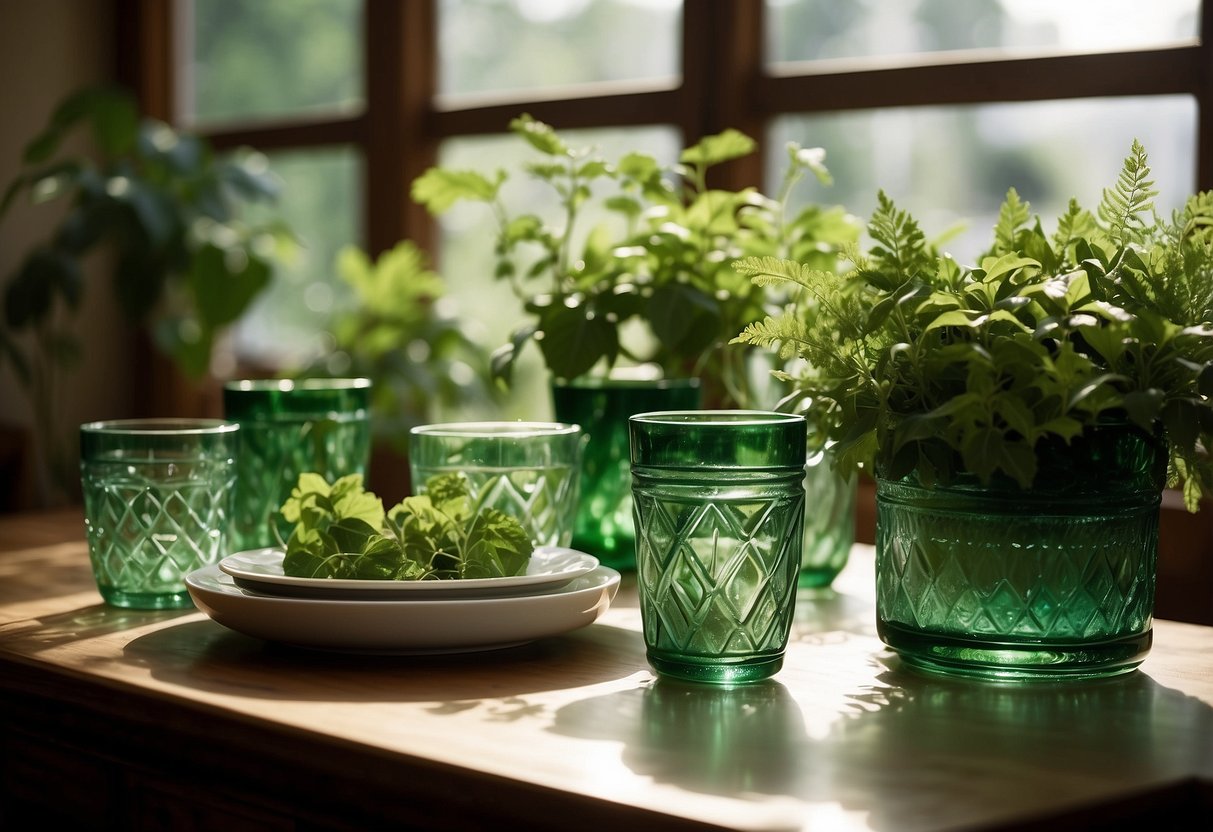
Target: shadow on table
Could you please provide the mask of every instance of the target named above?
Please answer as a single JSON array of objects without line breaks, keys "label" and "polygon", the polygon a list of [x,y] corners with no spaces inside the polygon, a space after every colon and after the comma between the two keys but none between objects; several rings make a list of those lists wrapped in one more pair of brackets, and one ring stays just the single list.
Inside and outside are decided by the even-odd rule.
[{"label": "shadow on table", "polygon": [[565,634],[506,649],[430,655],[387,655],[321,651],[274,644],[240,634],[207,620],[195,620],[160,629],[131,641],[124,650],[123,661],[147,668],[156,679],[193,688],[268,699],[350,702],[435,702],[436,712],[468,710],[490,700],[514,700],[531,693],[616,680],[646,668],[642,643],[637,633],[599,623]]},{"label": "shadow on table", "polygon": [[1106,824],[1127,813],[1183,814],[1171,792],[1184,787],[1196,794],[1192,775],[1213,776],[1213,707],[1161,685],[1140,671],[1118,678],[1093,682],[1005,685],[930,677],[901,668],[895,658],[873,660],[873,683],[842,693],[834,715],[812,712],[776,680],[728,689],[658,679],[641,687],[578,701],[558,710],[552,730],[565,735],[623,742],[622,761],[637,775],[694,792],[762,802],[781,797],[801,801],[804,812],[823,811],[827,817],[856,812],[873,829],[887,830],[972,824],[979,827],[1022,818],[1025,804],[1061,823],[1103,815]]}]

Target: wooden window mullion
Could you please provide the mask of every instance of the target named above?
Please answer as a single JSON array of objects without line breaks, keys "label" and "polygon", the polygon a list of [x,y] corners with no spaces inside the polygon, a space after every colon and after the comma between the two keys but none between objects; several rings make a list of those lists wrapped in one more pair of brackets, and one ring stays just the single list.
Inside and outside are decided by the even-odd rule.
[{"label": "wooden window mullion", "polygon": [[436,0],[412,0],[406,3],[369,1],[365,7],[365,58],[367,110],[364,160],[366,245],[374,256],[407,238],[432,252],[435,234],[433,222],[423,208],[412,201],[409,194],[411,182],[437,160],[438,137],[433,130],[432,103],[436,90]]},{"label": "wooden window mullion", "polygon": [[764,66],[764,0],[698,0],[683,3],[681,112],[680,125],[686,145],[728,128],[737,129],[758,141],[758,151],[712,170],[712,186],[734,190],[763,184],[766,116],[754,105]]}]

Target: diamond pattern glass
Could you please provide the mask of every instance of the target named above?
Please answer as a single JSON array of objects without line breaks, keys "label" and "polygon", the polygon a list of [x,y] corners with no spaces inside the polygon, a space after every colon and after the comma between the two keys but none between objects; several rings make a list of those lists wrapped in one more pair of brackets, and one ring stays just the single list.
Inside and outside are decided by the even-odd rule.
[{"label": "diamond pattern glass", "polygon": [[466,478],[478,507],[493,507],[519,520],[536,546],[568,546],[573,537],[580,482],[580,470],[584,436],[578,424],[527,422],[468,422],[417,426],[410,431],[410,473],[414,493],[424,493],[427,480],[435,475],[453,473]]},{"label": "diamond pattern glass", "polygon": [[911,478],[895,482],[877,479],[877,611],[880,636],[913,667],[962,675],[997,678],[1081,678],[1113,675],[1131,670],[1143,661],[1151,642],[1159,509],[1166,458],[1157,440],[1136,430],[1118,428],[1074,443],[1071,458],[1060,452],[1044,455],[1037,487],[1024,492],[1012,483],[997,483],[986,489],[969,480],[927,490]]},{"label": "diamond pattern glass", "polygon": [[223,555],[235,480],[236,425],[210,420],[125,420],[81,425],[81,476],[90,559],[98,589],[104,600],[113,606],[148,609],[180,608],[193,606],[183,578],[194,570],[214,563]]},{"label": "diamond pattern glass", "polygon": [[293,528],[280,517],[279,510],[303,472],[316,472],[331,482],[344,475],[367,473],[371,447],[370,400],[371,383],[365,379],[308,379],[304,380],[245,380],[226,383],[224,390],[224,415],[241,426],[241,446],[238,461],[238,481],[233,515],[231,551],[238,551],[284,545]]},{"label": "diamond pattern glass", "polygon": [[690,411],[640,414],[629,419],[638,586],[648,661],[660,675],[713,683],[743,683],[769,678],[781,668],[793,615],[803,540],[805,422],[800,416],[751,411]]}]

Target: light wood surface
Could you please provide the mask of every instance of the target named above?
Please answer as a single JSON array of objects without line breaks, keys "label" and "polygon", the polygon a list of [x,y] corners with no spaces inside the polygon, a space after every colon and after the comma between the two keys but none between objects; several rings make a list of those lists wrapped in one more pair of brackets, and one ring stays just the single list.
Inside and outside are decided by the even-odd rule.
[{"label": "light wood surface", "polygon": [[[628,579],[608,614],[582,630],[505,651],[427,658],[342,655],[274,646],[225,629],[199,612],[135,612],[106,607],[93,586],[78,512],[0,517],[0,685],[8,791],[19,798],[63,768],[66,814],[77,790],[96,816],[121,812],[131,793],[151,802],[140,817],[161,818],[195,801],[194,826],[208,826],[218,805],[282,828],[365,828],[379,820],[425,828],[481,828],[496,823],[554,829],[607,827],[874,830],[1100,828],[1140,817],[1149,827],[1187,812],[1213,823],[1213,628],[1157,620],[1154,648],[1139,672],[1103,682],[1006,686],[929,677],[904,670],[874,635],[871,547],[858,544],[832,598],[802,598],[784,669],[769,683],[726,690],[657,681],[646,664],[633,583]],[[94,755],[106,762],[97,772],[128,772],[97,788],[127,795],[107,802],[85,792],[91,773],[74,776],[65,767]]]}]

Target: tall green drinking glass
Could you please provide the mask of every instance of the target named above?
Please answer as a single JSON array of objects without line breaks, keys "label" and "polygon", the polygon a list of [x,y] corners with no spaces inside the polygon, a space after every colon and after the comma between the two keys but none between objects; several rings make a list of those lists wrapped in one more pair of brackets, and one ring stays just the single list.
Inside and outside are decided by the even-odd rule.
[{"label": "tall green drinking glass", "polygon": [[637,552],[637,580],[648,661],[659,674],[687,680],[727,684],[758,681],[772,676],[781,668],[793,617],[803,541],[806,421],[798,415],[760,411],[645,412],[629,419]]},{"label": "tall green drinking glass", "polygon": [[580,498],[571,545],[597,557],[603,564],[624,572],[634,571],[636,567],[631,482],[628,453],[628,418],[633,414],[650,411],[699,409],[701,402],[700,383],[694,378],[662,379],[631,377],[619,371],[607,378],[583,378],[568,382],[552,382],[552,393],[555,417],[561,422],[579,424],[587,438],[582,460],[580,480]]},{"label": "tall green drinking glass", "polygon": [[316,472],[330,481],[348,474],[367,474],[371,447],[370,399],[371,381],[363,378],[335,379],[320,378],[300,380],[242,380],[228,382],[224,388],[225,417],[241,425],[241,441],[231,543],[233,551],[283,545],[292,529],[278,513],[302,472]]},{"label": "tall green drinking glass", "polygon": [[140,609],[173,609],[193,606],[183,578],[194,570],[214,563],[224,555],[236,472],[238,426],[218,420],[165,419],[155,420],[134,419],[86,423],[80,427],[82,492],[91,565],[101,597],[112,606]]}]

